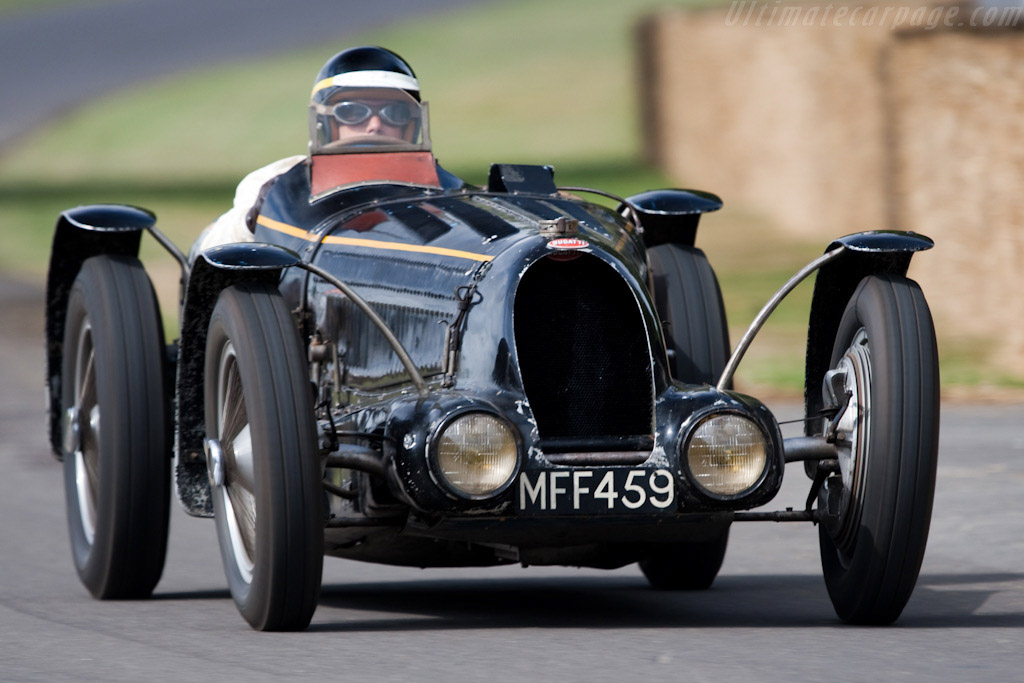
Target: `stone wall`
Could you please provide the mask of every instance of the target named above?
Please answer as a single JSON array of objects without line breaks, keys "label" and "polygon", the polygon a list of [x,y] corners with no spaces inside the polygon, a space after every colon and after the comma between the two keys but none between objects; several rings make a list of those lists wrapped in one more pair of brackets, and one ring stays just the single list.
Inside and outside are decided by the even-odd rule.
[{"label": "stone wall", "polygon": [[935,257],[915,259],[914,273],[928,292],[932,308],[957,335],[983,337],[995,334],[996,360],[1018,376],[1024,376],[1024,31],[995,33],[951,32],[906,34],[892,44],[889,77],[894,126],[893,166],[896,225],[909,226],[936,239]]},{"label": "stone wall", "polygon": [[[791,233],[826,240],[841,234],[880,228],[912,229],[933,237],[938,247],[915,260],[911,274],[922,283],[944,336],[990,338],[997,358],[1013,375],[1024,377],[1024,248],[1024,30],[956,26],[974,17],[972,6],[928,6],[917,3],[905,6],[921,20],[939,19],[938,26],[916,24],[893,12],[881,21],[886,4],[846,6],[876,9],[871,22],[746,22],[728,9],[701,11],[670,10],[647,18],[638,31],[646,155],[680,183],[709,190],[762,213]],[[767,7],[799,7],[805,20],[816,4],[771,5]]]}]

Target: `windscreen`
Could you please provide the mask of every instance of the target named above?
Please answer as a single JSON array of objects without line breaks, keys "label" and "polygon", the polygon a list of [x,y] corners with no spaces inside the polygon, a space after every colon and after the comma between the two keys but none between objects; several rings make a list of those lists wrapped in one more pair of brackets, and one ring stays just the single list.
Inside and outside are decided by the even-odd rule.
[{"label": "windscreen", "polygon": [[311,154],[333,154],[408,151],[430,151],[427,104],[420,102],[403,90],[395,88],[334,88],[322,102],[316,97],[309,107]]}]

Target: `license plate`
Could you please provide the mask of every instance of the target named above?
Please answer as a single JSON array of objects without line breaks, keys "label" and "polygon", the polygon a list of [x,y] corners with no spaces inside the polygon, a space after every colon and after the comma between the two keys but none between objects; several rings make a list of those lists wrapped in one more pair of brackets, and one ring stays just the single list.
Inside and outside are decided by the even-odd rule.
[{"label": "license plate", "polygon": [[527,470],[520,473],[517,494],[517,508],[523,514],[598,514],[643,512],[654,513],[675,510],[675,478],[667,469],[616,469]]}]

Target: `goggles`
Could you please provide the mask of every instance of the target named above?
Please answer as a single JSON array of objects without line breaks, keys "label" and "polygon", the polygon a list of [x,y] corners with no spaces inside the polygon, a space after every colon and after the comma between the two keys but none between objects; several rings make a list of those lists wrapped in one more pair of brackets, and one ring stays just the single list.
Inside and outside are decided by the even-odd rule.
[{"label": "goggles", "polygon": [[411,122],[416,116],[414,109],[408,102],[389,102],[377,105],[373,105],[355,101],[344,101],[333,105],[321,105],[316,108],[322,113],[330,114],[343,125],[358,125],[377,115],[383,123],[396,127],[403,127]]}]

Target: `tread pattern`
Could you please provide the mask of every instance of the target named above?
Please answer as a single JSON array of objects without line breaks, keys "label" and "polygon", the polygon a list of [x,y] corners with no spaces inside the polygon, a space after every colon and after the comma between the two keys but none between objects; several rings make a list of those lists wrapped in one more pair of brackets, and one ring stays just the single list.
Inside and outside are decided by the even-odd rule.
[{"label": "tread pattern", "polygon": [[301,344],[296,326],[276,288],[261,283],[241,283],[223,291],[213,313],[207,351],[207,430],[215,421],[216,364],[219,358],[218,344],[229,338],[235,348],[250,425],[255,460],[257,521],[256,564],[251,585],[245,583],[231,571],[230,542],[221,537],[221,545],[233,597],[244,618],[257,630],[302,630],[308,625],[316,608],[320,588],[323,554],[322,496],[311,395]]},{"label": "tread pattern", "polygon": [[[66,352],[74,348],[76,331],[86,315],[92,327],[96,384],[101,418],[100,472],[95,539],[90,547],[77,517],[78,495],[74,485],[75,457],[64,456],[70,534],[76,566],[82,580],[95,597],[104,599],[148,597],[161,577],[166,555],[170,491],[170,431],[163,335],[155,294],[141,263],[133,257],[104,255],[86,259],[71,290],[64,347]],[[73,405],[73,353],[65,353],[63,408]]]},{"label": "tread pattern", "polygon": [[939,378],[936,340],[929,310],[918,284],[902,276],[869,276],[861,282],[844,313],[833,352],[832,367],[846,349],[853,334],[862,326],[867,331],[872,363],[871,431],[861,503],[861,521],[855,544],[843,561],[823,524],[818,528],[826,583],[838,615],[848,623],[889,624],[900,616],[915,586],[926,547],[934,495],[937,461],[939,414]]},{"label": "tread pattern", "polygon": [[666,341],[676,354],[671,363],[671,370],[674,378],[684,382],[715,384],[724,368],[730,352],[729,338],[721,292],[717,279],[704,253],[698,248],[667,244],[651,248],[649,252],[655,284],[655,298],[659,313],[666,325]]},{"label": "tread pattern", "polygon": [[[657,309],[664,325],[667,347],[675,352],[670,361],[670,371],[674,379],[691,384],[716,384],[725,366],[730,352],[728,329],[720,287],[711,265],[701,249],[674,244],[662,244],[648,250]],[[729,527],[717,539],[707,542],[678,543],[655,546],[650,555],[639,563],[652,588],[659,590],[704,590],[711,586],[721,567],[727,547]]]}]

